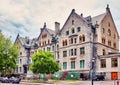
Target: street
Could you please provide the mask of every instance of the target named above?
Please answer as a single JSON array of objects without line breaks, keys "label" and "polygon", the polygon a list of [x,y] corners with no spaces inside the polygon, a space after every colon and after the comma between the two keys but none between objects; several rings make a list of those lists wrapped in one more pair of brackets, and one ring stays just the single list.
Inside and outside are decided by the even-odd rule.
[{"label": "street", "polygon": [[[54,84],[40,83],[32,83],[22,82],[19,84],[12,84],[15,85],[91,85],[91,81],[78,81],[76,82],[58,82]],[[94,85],[116,85],[116,81],[94,81]],[[11,83],[0,83],[0,85],[11,85]]]}]

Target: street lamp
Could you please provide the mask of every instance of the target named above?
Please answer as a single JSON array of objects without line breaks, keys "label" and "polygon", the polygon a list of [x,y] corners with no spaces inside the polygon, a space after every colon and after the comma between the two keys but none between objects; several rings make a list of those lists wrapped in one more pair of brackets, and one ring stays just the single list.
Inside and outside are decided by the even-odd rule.
[{"label": "street lamp", "polygon": [[94,76],[94,68],[95,58],[92,58],[92,79],[91,77],[92,81],[91,84],[93,85],[93,84],[94,78],[93,80]]}]

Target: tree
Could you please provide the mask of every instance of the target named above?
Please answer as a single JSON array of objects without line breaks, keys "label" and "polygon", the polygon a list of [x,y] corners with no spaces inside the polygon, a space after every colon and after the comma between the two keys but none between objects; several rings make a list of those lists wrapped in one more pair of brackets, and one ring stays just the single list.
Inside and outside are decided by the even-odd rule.
[{"label": "tree", "polygon": [[18,46],[17,45],[13,45],[11,41],[10,42],[10,38],[5,37],[0,31],[0,72],[3,72],[4,71],[8,73],[9,73],[13,72],[11,71],[17,68],[16,61],[17,58],[19,54]]},{"label": "tree", "polygon": [[30,70],[34,73],[48,74],[52,73],[52,74],[60,70],[60,67],[58,63],[54,60],[54,56],[52,52],[48,51],[47,52],[43,51],[40,51],[38,52],[34,54],[33,53],[32,59],[32,63],[30,67]]}]

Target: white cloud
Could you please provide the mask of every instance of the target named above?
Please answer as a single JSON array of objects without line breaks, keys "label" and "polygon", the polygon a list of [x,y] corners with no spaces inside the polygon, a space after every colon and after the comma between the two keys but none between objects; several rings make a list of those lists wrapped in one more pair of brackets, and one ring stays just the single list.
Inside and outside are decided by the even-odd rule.
[{"label": "white cloud", "polygon": [[[120,8],[119,3],[120,1],[116,0],[112,1],[106,0],[102,1],[102,0],[65,0],[28,0],[1,0],[0,7],[0,26],[3,31],[6,31],[8,33],[10,33],[15,39],[15,34],[17,37],[17,33],[20,33],[20,35],[28,36],[32,37],[36,37],[38,36],[40,32],[40,28],[43,27],[43,23],[46,22],[48,28],[54,29],[54,22],[57,21],[61,23],[61,27],[62,27],[65,21],[69,15],[72,9],[75,8],[77,13],[79,14],[83,13],[84,16],[88,16],[90,15],[94,16],[102,13],[105,12],[106,8],[105,10],[107,4],[110,4],[110,8],[112,13],[115,20],[115,22],[119,32],[120,34],[120,28],[119,21],[120,23],[120,18],[118,14],[120,14],[120,12],[118,11]],[[10,31],[11,29],[12,33],[8,32],[7,31],[7,30]],[[11,21],[9,22],[6,22],[6,20],[9,21]],[[17,27],[18,26],[20,27]]]}]

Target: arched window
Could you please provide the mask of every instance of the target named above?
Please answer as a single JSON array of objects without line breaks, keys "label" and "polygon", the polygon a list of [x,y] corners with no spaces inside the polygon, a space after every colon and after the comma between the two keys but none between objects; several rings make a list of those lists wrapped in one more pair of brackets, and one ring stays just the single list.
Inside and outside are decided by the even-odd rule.
[{"label": "arched window", "polygon": [[85,35],[83,35],[83,38],[82,36],[83,39],[83,43],[85,40]]},{"label": "arched window", "polygon": [[65,44],[67,47],[67,40],[65,40]]},{"label": "arched window", "polygon": [[64,47],[64,40],[62,42]]},{"label": "arched window", "polygon": [[79,36],[79,41],[82,42],[82,36]]},{"label": "arched window", "polygon": [[112,30],[108,29],[108,35],[111,36],[111,31]]},{"label": "arched window", "polygon": [[103,51],[103,55],[107,54],[106,53],[104,48]]},{"label": "arched window", "polygon": [[71,44],[73,44],[73,38],[71,38]]}]

